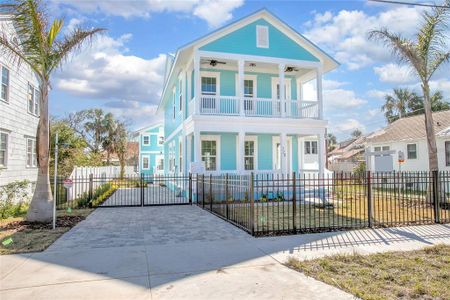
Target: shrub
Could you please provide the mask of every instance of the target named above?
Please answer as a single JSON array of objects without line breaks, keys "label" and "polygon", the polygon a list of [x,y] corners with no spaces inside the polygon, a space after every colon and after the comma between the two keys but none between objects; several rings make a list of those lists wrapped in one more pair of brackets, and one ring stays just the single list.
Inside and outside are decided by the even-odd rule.
[{"label": "shrub", "polygon": [[90,203],[92,207],[94,207],[98,206],[104,202],[106,200],[117,190],[117,186],[107,183],[98,188],[95,194],[96,194],[92,201]]},{"label": "shrub", "polygon": [[8,184],[4,186],[0,187],[0,218],[2,219],[10,217],[16,217],[21,216],[25,214],[28,208],[29,197],[28,188],[30,183],[27,179],[22,181],[15,181]]}]

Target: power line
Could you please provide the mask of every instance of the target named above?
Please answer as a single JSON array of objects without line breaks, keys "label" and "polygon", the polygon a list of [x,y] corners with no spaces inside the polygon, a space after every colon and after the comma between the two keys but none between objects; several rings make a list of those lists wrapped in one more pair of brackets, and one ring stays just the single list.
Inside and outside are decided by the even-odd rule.
[{"label": "power line", "polygon": [[406,2],[400,1],[382,0],[369,0],[367,1],[383,3],[398,4],[406,5],[421,6],[426,7],[443,8],[450,8],[450,6],[439,5],[422,3]]}]

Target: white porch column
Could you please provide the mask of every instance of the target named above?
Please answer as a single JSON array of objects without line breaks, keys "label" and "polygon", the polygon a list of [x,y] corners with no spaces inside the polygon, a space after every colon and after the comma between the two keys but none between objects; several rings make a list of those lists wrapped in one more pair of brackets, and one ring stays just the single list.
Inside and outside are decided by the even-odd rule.
[{"label": "white porch column", "polygon": [[320,133],[318,136],[318,160],[319,170],[319,174],[321,177],[324,173],[325,165],[325,140],[324,133]]},{"label": "white porch column", "polygon": [[194,56],[194,80],[195,84],[194,87],[195,107],[195,114],[200,114],[201,96],[201,86],[200,65],[200,57],[198,53],[197,52]]},{"label": "white porch column", "polygon": [[238,147],[237,162],[238,172],[242,174],[245,170],[244,158],[245,154],[245,133],[244,131],[240,131],[238,134]]},{"label": "white porch column", "polygon": [[280,136],[280,142],[281,150],[280,148],[281,154],[281,160],[280,162],[281,166],[281,170],[282,174],[286,174],[288,170],[287,161],[288,161],[287,156],[287,140],[286,133],[281,133]]},{"label": "white porch column", "polygon": [[319,66],[316,70],[317,77],[316,80],[317,84],[317,88],[318,114],[319,119],[323,119],[323,101],[322,82],[322,68],[320,67]]},{"label": "white porch column", "polygon": [[279,94],[280,98],[281,114],[282,117],[285,117],[286,112],[285,101],[285,73],[284,75],[285,65],[283,64],[279,64]]},{"label": "white porch column", "polygon": [[196,163],[200,163],[201,161],[201,147],[200,136],[200,132],[199,130],[195,130],[194,133],[194,162]]},{"label": "white porch column", "polygon": [[183,158],[185,161],[186,168],[187,172],[185,173],[189,173],[191,170],[191,163],[192,151],[192,135],[187,135],[186,138],[186,148],[185,155]]},{"label": "white porch column", "polygon": [[245,115],[244,102],[243,98],[244,96],[244,60],[239,60],[238,63],[238,91],[237,95],[239,100],[239,106],[240,116],[244,116]]}]

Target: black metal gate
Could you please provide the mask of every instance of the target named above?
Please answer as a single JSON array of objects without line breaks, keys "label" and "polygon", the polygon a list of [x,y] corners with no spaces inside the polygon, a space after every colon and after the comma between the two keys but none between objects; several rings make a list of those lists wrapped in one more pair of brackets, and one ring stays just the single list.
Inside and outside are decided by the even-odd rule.
[{"label": "black metal gate", "polygon": [[72,186],[68,188],[64,186],[64,179],[58,179],[57,194],[57,207],[60,209],[71,208],[94,207],[128,207],[151,206],[178,205],[187,205],[192,204],[192,176],[174,175],[149,175],[143,174],[141,175],[124,176],[123,178],[110,178],[103,176],[76,177],[72,179]]}]

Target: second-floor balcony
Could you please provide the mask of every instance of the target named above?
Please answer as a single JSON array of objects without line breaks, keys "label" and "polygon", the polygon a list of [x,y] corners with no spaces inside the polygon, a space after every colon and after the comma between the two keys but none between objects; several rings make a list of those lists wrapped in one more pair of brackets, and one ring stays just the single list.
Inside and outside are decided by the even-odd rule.
[{"label": "second-floor balcony", "polygon": [[[198,109],[198,113],[202,115],[215,115],[234,116],[257,117],[282,118],[298,118],[319,119],[319,106],[317,101],[295,100],[287,99],[283,101],[279,99],[247,97],[230,96],[214,95],[201,95]],[[189,114],[193,114],[196,110],[194,97],[189,104]]]}]

